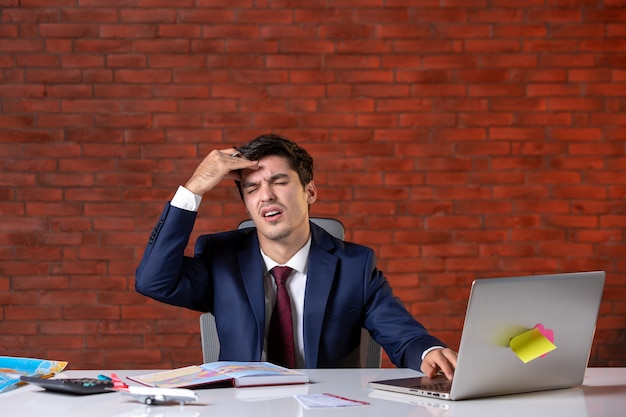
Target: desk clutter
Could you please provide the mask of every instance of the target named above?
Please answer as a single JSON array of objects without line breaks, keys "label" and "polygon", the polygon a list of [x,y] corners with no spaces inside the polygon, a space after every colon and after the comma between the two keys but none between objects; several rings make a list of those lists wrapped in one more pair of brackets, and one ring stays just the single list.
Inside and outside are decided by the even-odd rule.
[{"label": "desk clutter", "polygon": [[[309,376],[311,383],[257,387],[227,387],[187,390],[191,396],[178,396],[182,389],[175,389],[176,397],[158,396],[153,392],[169,389],[127,384],[133,392],[116,391],[94,395],[74,395],[46,390],[36,385],[22,383],[20,387],[0,394],[1,416],[23,416],[56,417],[64,416],[121,417],[155,416],[166,417],[214,417],[218,416],[239,417],[295,417],[314,413],[320,417],[362,417],[366,415],[429,417],[462,417],[511,416],[553,417],[558,414],[573,417],[621,417],[626,407],[626,368],[588,368],[584,384],[574,388],[455,401],[444,400],[372,389],[367,383],[376,380],[409,378],[420,376],[419,372],[405,368],[345,368],[341,369],[300,369]],[[91,378],[101,375],[127,382],[133,377],[148,374],[149,369],[128,369],[66,370],[52,378]]]}]

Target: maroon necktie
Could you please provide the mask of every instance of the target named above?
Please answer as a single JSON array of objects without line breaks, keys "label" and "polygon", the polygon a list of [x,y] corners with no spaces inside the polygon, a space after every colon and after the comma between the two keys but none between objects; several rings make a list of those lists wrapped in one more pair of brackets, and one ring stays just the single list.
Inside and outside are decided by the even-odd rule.
[{"label": "maroon necktie", "polygon": [[268,341],[268,360],[273,363],[289,368],[295,368],[295,357],[292,318],[290,298],[286,288],[285,284],[292,271],[291,267],[283,266],[275,266],[270,272],[274,278],[277,286],[277,296],[276,301],[270,322]]}]

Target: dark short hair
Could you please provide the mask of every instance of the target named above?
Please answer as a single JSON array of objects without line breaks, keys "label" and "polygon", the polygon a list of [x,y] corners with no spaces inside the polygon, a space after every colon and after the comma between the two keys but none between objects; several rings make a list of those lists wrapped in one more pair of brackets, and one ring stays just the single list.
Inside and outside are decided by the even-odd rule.
[{"label": "dark short hair", "polygon": [[[300,182],[304,186],[313,180],[313,170],[314,168],[313,159],[308,152],[293,141],[284,137],[274,134],[262,134],[243,146],[236,148],[243,156],[250,160],[258,160],[264,157],[271,156],[280,156],[285,157],[291,169],[297,172]],[[239,181],[235,181],[240,192],[241,194],[241,185]]]}]

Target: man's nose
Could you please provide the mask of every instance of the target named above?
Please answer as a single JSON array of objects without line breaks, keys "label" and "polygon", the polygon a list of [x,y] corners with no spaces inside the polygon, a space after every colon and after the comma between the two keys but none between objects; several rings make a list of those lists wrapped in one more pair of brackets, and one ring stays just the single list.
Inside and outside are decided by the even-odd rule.
[{"label": "man's nose", "polygon": [[275,199],[275,195],[272,188],[270,184],[266,183],[261,183],[259,191],[260,191],[261,199],[263,201],[272,201]]}]

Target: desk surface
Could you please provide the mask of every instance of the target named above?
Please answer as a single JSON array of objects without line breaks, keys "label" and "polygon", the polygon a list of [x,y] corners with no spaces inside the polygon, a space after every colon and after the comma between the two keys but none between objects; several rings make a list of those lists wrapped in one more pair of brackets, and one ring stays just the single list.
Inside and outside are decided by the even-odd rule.
[{"label": "desk surface", "polygon": [[[416,376],[417,372],[406,369],[379,369],[307,370],[312,383],[307,385],[258,388],[217,388],[197,390],[199,402],[181,406],[177,404],[148,406],[118,392],[85,396],[71,396],[47,392],[36,386],[26,385],[0,395],[0,406],[3,416],[82,417],[150,417],[218,417],[222,416],[235,417],[244,416],[267,417],[330,416],[352,417],[383,416],[432,417],[550,417],[557,416],[580,417],[611,417],[624,416],[626,412],[626,368],[588,368],[583,386],[569,389],[454,402],[383,392],[368,388],[368,382],[373,380]],[[315,410],[305,410],[292,396],[296,394],[311,394],[325,392],[331,393],[353,399],[368,401],[370,405],[346,408]],[[108,374],[115,372],[122,377],[150,372],[146,370],[130,371],[93,371],[68,371],[63,374],[69,377],[94,377],[100,373]]]}]

